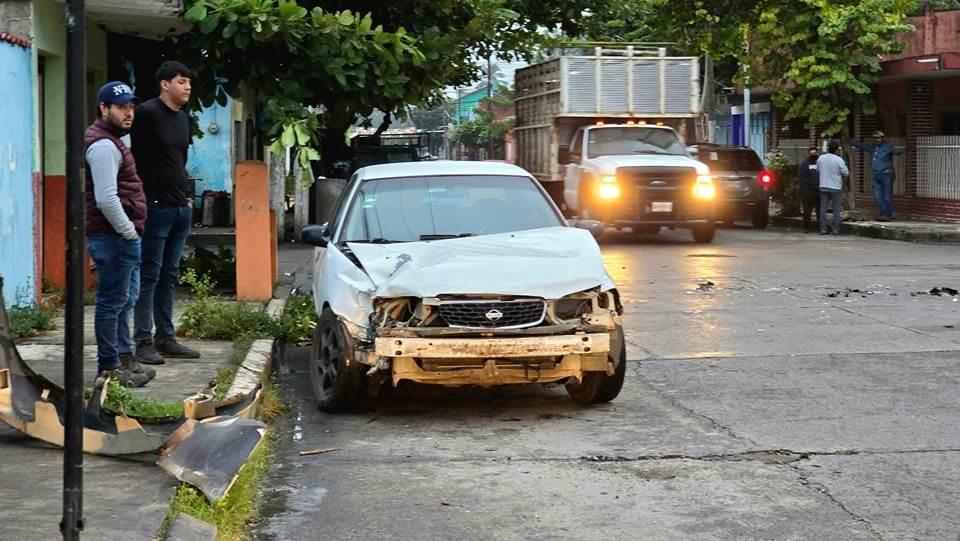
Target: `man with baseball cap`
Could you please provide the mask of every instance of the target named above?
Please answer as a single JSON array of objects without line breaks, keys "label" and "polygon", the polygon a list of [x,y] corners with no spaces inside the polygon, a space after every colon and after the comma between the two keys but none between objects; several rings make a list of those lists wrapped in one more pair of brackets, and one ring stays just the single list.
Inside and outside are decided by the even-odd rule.
[{"label": "man with baseball cap", "polygon": [[873,177],[873,186],[874,196],[880,211],[880,216],[876,219],[880,221],[889,221],[893,219],[892,208],[892,189],[894,178],[893,155],[902,154],[904,150],[898,150],[891,144],[885,141],[885,133],[879,130],[873,133],[874,141],[872,145],[861,142],[851,141],[851,145],[871,155],[871,162]]},{"label": "man with baseball cap", "polygon": [[97,94],[98,117],[85,133],[87,170],[85,196],[85,221],[88,251],[97,268],[98,280],[95,314],[95,332],[98,356],[98,377],[111,377],[126,387],[139,387],[147,384],[156,375],[152,369],[141,366],[134,357],[130,329],[131,312],[137,300],[139,289],[139,266],[141,251],[141,237],[146,217],[146,199],[133,157],[126,141],[134,119],[135,96],[127,84],[115,80],[103,86]]}]

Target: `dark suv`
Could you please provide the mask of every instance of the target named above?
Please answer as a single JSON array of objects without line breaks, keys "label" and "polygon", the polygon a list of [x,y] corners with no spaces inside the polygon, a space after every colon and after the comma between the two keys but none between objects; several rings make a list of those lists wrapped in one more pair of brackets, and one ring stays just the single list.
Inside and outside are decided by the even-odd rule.
[{"label": "dark suv", "polygon": [[709,166],[711,174],[718,188],[717,219],[727,225],[731,225],[739,219],[750,219],[755,228],[762,229],[767,227],[769,219],[769,204],[770,190],[774,181],[774,175],[764,168],[763,164],[754,150],[746,146],[732,146],[709,143],[693,143],[687,147],[693,156]]}]

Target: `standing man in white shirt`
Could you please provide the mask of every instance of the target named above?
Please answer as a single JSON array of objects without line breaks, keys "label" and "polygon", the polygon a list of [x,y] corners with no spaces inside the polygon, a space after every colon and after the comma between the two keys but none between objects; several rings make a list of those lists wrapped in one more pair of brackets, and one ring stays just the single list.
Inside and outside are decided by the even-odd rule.
[{"label": "standing man in white shirt", "polygon": [[816,167],[819,175],[820,207],[819,225],[821,235],[826,235],[830,233],[827,221],[827,209],[832,207],[833,215],[832,235],[839,235],[842,218],[843,189],[843,177],[848,176],[849,171],[843,159],[839,156],[840,146],[838,142],[832,140],[828,145],[828,152],[817,159]]}]

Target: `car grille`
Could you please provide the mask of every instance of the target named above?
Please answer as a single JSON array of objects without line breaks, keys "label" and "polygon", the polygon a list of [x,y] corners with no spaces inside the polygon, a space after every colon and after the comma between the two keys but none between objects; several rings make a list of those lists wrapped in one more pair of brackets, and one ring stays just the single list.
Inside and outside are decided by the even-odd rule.
[{"label": "car grille", "polygon": [[496,329],[529,327],[537,325],[542,322],[545,316],[546,306],[545,301],[538,299],[528,299],[513,301],[457,301],[441,303],[439,307],[440,314],[449,327],[485,329]]}]

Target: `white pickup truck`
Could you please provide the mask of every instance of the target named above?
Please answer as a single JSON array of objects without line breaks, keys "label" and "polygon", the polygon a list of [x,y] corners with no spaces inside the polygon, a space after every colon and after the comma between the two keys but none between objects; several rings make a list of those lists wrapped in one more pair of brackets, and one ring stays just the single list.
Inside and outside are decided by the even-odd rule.
[{"label": "white pickup truck", "polygon": [[568,151],[561,154],[561,163],[566,162],[563,186],[563,201],[568,213],[587,219],[597,220],[618,228],[629,228],[638,233],[656,233],[662,227],[691,229],[696,243],[712,242],[715,229],[716,188],[708,167],[690,156],[681,138],[671,127],[631,123],[610,125],[603,124],[581,127],[574,134]]}]

